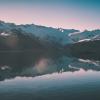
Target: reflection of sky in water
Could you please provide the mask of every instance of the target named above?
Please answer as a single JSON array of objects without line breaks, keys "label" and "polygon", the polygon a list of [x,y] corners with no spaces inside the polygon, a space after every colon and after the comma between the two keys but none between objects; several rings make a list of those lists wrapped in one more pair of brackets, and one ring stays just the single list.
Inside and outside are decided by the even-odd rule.
[{"label": "reflection of sky in water", "polygon": [[35,66],[36,68],[39,73],[46,71],[47,67],[51,62],[50,63],[50,59],[42,58],[35,64]]},{"label": "reflection of sky in water", "polygon": [[50,57],[40,57],[39,59],[34,62],[36,63],[31,65],[33,66],[29,67],[24,67],[17,69],[10,66],[5,65],[0,67],[0,79],[2,76],[3,80],[0,81],[0,98],[2,98],[2,100],[11,100],[23,100],[42,100],[40,99],[47,100],[51,100],[55,99],[60,100],[67,100],[62,98],[72,98],[72,100],[74,100],[78,98],[80,100],[80,96],[82,100],[84,97],[85,99],[89,97],[89,99],[95,97],[99,97],[100,89],[99,90],[100,84],[100,62],[98,61],[86,60],[73,58],[65,57],[56,58],[51,59]]},{"label": "reflection of sky in water", "polygon": [[74,72],[66,72],[58,74],[58,73],[49,74],[45,75],[32,78],[33,77],[26,78],[28,77],[16,77],[15,79],[7,80],[6,80],[2,82],[0,82],[0,93],[12,93],[12,96],[15,92],[15,94],[22,93],[27,93],[31,94],[30,93],[34,95],[36,93],[40,93],[40,94],[37,94],[37,96],[41,94],[41,93],[42,91],[42,94],[46,92],[48,92],[49,95],[49,92],[56,92],[60,93],[58,91],[75,92],[72,90],[76,89],[75,90],[79,89],[80,92],[84,90],[84,87],[86,92],[88,88],[88,91],[93,90],[98,89],[100,82],[100,74],[99,72],[95,72],[91,71],[85,72],[85,71],[81,69],[80,71]]}]

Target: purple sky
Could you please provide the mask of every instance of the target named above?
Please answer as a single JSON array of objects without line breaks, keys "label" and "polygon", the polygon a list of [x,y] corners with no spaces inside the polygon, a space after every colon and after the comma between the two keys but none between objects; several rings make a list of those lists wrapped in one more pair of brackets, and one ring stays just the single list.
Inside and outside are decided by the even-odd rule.
[{"label": "purple sky", "polygon": [[17,24],[25,24],[32,23],[40,25],[55,27],[60,27],[68,29],[75,28],[73,29],[78,29],[82,30],[89,29],[89,30],[96,29],[100,28],[100,12],[99,14],[100,8],[100,4],[99,0],[0,0],[0,20],[2,20],[8,22],[13,22]]}]

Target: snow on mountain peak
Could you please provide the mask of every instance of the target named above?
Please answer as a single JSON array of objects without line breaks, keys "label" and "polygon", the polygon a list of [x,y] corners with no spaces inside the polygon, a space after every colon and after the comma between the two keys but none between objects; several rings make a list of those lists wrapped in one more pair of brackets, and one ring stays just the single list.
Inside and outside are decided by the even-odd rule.
[{"label": "snow on mountain peak", "polygon": [[[39,39],[43,39],[45,40],[58,42],[64,44],[72,43],[77,42],[89,41],[90,40],[100,39],[100,30],[96,30],[90,31],[86,30],[82,32],[78,31],[80,30],[71,29],[55,28],[43,26],[39,25],[31,24],[22,25],[24,24],[18,25],[17,25],[13,23],[5,23],[4,21],[0,21],[0,33],[1,33],[0,35],[4,36],[8,36],[9,33],[10,35],[10,30],[17,29],[19,29],[23,31],[23,34],[26,34],[31,36],[34,35],[37,37],[41,38]],[[7,33],[8,31],[8,35]]]},{"label": "snow on mountain peak", "polygon": [[4,33],[0,33],[0,36],[9,36],[10,34],[3,32]]},{"label": "snow on mountain peak", "polygon": [[46,39],[46,40],[58,42],[63,44],[72,43],[73,42],[68,36],[69,33],[77,32],[79,30],[69,29],[57,28],[59,29],[55,28],[49,27],[38,25],[31,24],[21,25],[23,24],[19,25],[16,25],[12,23],[6,23],[2,21],[0,21],[0,31],[9,31],[13,29],[21,29],[23,32],[23,34],[32,35],[34,35],[40,38],[41,39]]},{"label": "snow on mountain peak", "polygon": [[86,41],[95,40],[99,39],[100,41],[100,30],[86,31],[88,30],[81,32],[76,33],[78,34],[71,33],[73,34],[69,34],[70,38],[75,42],[81,42]]},{"label": "snow on mountain peak", "polygon": [[69,37],[73,35],[80,34],[80,31],[76,32],[75,32],[68,34]]}]

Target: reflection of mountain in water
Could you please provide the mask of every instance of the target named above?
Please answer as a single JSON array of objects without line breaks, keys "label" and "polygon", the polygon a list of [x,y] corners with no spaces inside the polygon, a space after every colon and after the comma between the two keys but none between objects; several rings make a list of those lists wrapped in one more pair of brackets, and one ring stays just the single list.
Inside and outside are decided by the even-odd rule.
[{"label": "reflection of mountain in water", "polygon": [[77,71],[81,69],[84,69],[85,71],[89,70],[100,71],[100,61],[85,60],[81,59],[74,58],[63,56],[59,54],[45,53],[40,52],[36,53],[35,51],[35,53],[31,52],[7,52],[5,53],[1,53],[0,60],[0,79],[1,81],[7,79],[13,78],[17,76],[33,77],[41,75],[54,73],[59,72],[57,73],[68,72],[72,72]]}]

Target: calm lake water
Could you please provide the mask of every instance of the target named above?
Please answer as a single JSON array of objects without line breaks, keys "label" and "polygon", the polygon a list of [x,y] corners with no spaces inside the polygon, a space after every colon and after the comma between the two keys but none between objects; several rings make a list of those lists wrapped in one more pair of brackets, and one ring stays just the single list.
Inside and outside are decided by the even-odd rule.
[{"label": "calm lake water", "polygon": [[42,53],[22,52],[1,52],[0,55],[0,100],[100,100],[100,61],[90,60],[85,60],[81,58],[77,58],[64,56],[59,54]]}]

